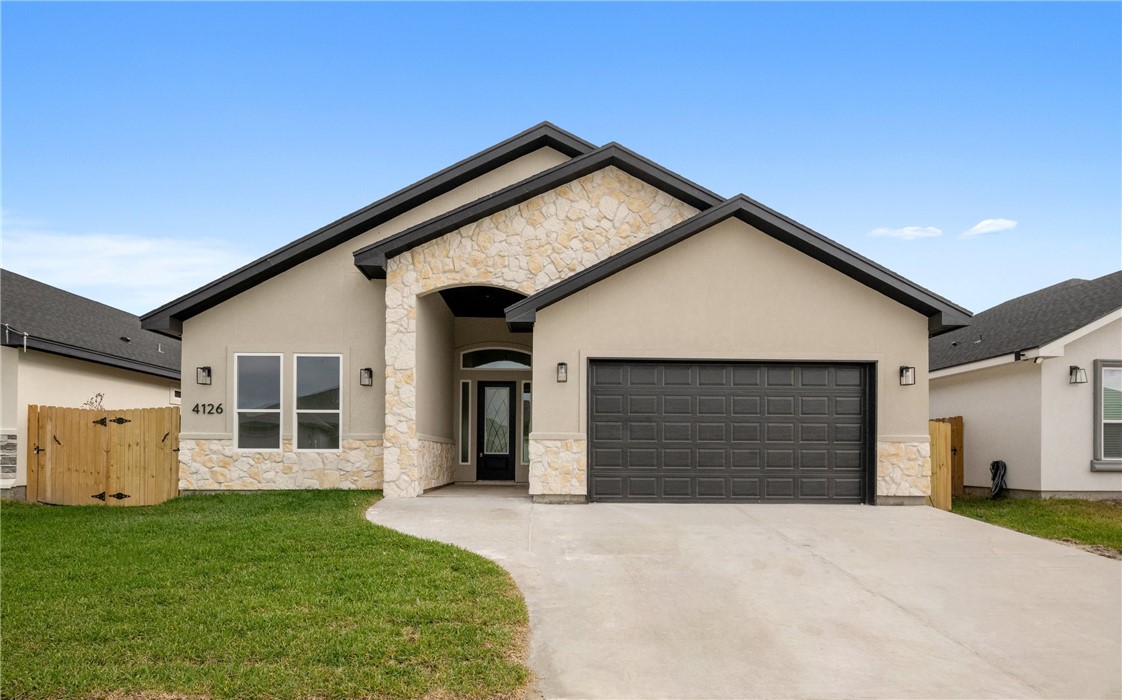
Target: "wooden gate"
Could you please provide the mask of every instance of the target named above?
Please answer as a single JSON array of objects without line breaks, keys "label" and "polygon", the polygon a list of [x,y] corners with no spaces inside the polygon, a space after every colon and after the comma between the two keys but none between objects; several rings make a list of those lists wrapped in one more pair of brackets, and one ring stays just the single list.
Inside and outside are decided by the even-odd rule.
[{"label": "wooden gate", "polygon": [[160,503],[178,494],[178,455],[179,407],[107,411],[31,405],[28,414],[28,500],[57,505],[105,504],[113,506],[149,505]]},{"label": "wooden gate", "polygon": [[932,484],[932,505],[945,510],[950,510],[953,497],[962,497],[964,493],[963,416],[929,420],[929,434],[931,442]]}]

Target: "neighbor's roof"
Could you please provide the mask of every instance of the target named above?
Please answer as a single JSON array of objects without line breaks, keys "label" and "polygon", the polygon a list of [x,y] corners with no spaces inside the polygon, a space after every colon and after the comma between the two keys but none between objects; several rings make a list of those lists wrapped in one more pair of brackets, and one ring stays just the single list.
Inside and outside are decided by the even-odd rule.
[{"label": "neighbor's roof", "polygon": [[180,342],[143,329],[137,316],[6,270],[0,270],[0,333],[0,345],[23,348],[25,332],[27,348],[172,379],[180,380]]},{"label": "neighbor's roof", "polygon": [[1099,319],[1122,307],[1122,270],[1093,280],[1072,279],[1011,300],[975,315],[970,326],[932,339],[929,346],[929,364],[932,371],[1041,347]]}]

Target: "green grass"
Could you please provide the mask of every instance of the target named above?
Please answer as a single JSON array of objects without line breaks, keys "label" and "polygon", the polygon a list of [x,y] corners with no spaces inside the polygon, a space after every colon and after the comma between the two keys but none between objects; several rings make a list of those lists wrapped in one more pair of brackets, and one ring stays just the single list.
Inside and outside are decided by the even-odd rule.
[{"label": "green grass", "polygon": [[1004,499],[995,501],[984,498],[955,498],[952,512],[1047,539],[1064,540],[1086,545],[1099,545],[1122,551],[1122,504],[1104,501],[1045,499]]},{"label": "green grass", "polygon": [[0,627],[1,634],[0,693],[6,698],[77,698],[104,695],[153,697],[163,694],[221,698],[496,697],[516,695],[526,683],[527,610],[507,572],[490,561],[451,546],[421,540],[370,524],[362,514],[378,495],[345,490],[183,497],[152,508],[54,507],[5,502],[0,508]]}]

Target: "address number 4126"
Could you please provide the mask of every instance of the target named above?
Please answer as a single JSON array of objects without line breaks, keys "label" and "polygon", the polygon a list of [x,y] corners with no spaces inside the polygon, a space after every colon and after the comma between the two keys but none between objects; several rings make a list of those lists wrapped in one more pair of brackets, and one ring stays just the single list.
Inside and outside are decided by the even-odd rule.
[{"label": "address number 4126", "polygon": [[208,415],[215,414],[221,414],[224,412],[223,405],[224,404],[198,403],[193,406],[192,412],[198,414],[204,414]]}]

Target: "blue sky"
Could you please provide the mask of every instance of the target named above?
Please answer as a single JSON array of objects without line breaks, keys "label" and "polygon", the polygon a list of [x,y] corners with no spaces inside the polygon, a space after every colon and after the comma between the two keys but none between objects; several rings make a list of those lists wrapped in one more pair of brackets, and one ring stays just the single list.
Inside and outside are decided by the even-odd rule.
[{"label": "blue sky", "polygon": [[3,266],[135,313],[143,313],[376,199],[545,119],[598,144],[614,140],[725,196],[743,192],[974,311],[1065,279],[1097,277],[1122,267],[1122,3],[592,4],[4,3],[1,7]]}]

